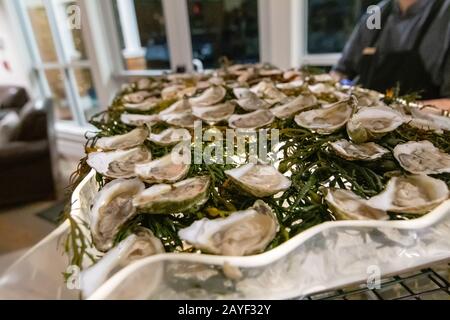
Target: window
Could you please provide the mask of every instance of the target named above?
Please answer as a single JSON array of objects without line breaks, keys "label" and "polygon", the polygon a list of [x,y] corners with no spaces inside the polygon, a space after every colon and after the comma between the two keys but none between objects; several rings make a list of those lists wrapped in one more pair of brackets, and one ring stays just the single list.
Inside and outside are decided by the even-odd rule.
[{"label": "window", "polygon": [[96,93],[91,74],[90,66],[80,28],[70,27],[68,18],[70,10],[77,2],[69,0],[21,0],[16,2],[17,9],[20,17],[33,63],[33,70],[37,77],[42,96],[52,97],[54,102],[55,116],[60,121],[70,121],[82,126],[86,124],[89,117],[96,112],[97,104]]},{"label": "window", "polygon": [[368,6],[379,3],[379,0],[308,0],[307,10],[308,14],[307,33],[307,54],[337,53],[342,51],[347,40],[361,16],[366,12]]},{"label": "window", "polygon": [[187,0],[193,52],[193,58],[201,60],[205,68],[218,68],[220,57],[226,57],[236,63],[259,62],[258,14],[258,0]]}]

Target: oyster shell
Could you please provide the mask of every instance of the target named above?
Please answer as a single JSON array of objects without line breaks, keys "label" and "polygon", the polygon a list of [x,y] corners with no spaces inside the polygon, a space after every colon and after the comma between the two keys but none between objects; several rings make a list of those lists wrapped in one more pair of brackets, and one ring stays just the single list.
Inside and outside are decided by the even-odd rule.
[{"label": "oyster shell", "polygon": [[296,90],[302,88],[305,82],[301,79],[300,79],[285,83],[280,83],[276,85],[277,88],[281,90],[287,90],[285,91],[292,90]]},{"label": "oyster shell", "polygon": [[225,171],[225,174],[244,190],[254,196],[259,198],[271,196],[288,189],[291,185],[291,181],[281,173],[273,166],[260,163],[256,164],[247,164],[236,169]]},{"label": "oyster shell", "polygon": [[398,112],[389,107],[383,106],[376,107],[363,107],[351,118],[347,125],[347,131],[350,138],[357,143],[362,143],[380,138],[386,134],[395,130],[405,122],[405,118]]},{"label": "oyster shell", "polygon": [[107,184],[100,190],[95,199],[90,215],[90,228],[95,247],[100,251],[104,252],[108,250],[113,246],[113,242],[121,227],[130,219],[135,215],[136,211],[132,204],[133,196],[139,193],[145,189],[145,185],[138,179],[129,180],[121,179],[117,179]]},{"label": "oyster shell", "polygon": [[195,125],[196,121],[201,121],[195,116],[190,112],[186,112],[184,113],[177,113],[160,115],[161,119],[168,124],[178,127],[192,129],[196,126]]},{"label": "oyster shell", "polygon": [[191,106],[188,99],[186,98],[182,98],[168,107],[168,108],[164,110],[159,113],[161,115],[165,115],[179,113],[186,113],[191,112]]},{"label": "oyster shell", "polygon": [[163,146],[171,146],[179,143],[183,141],[191,141],[192,137],[188,130],[180,128],[170,128],[165,130],[159,134],[150,134],[149,140],[158,145]]},{"label": "oyster shell", "polygon": [[127,94],[122,97],[122,101],[126,103],[133,104],[138,104],[144,102],[144,100],[150,97],[152,95],[147,91],[140,91],[128,94]]},{"label": "oyster shell", "polygon": [[439,132],[443,130],[446,131],[450,131],[450,118],[446,116],[443,116],[429,112],[422,111],[417,108],[410,108],[411,116],[411,120],[407,123],[410,125],[419,128],[423,130],[435,131]]},{"label": "oyster shell", "polygon": [[243,115],[234,115],[229,118],[228,122],[230,127],[236,129],[246,129],[253,130],[261,128],[270,125],[275,119],[274,115],[268,110],[259,110]]},{"label": "oyster shell", "polygon": [[225,88],[221,86],[217,86],[213,85],[209,89],[205,90],[202,94],[196,97],[190,98],[189,102],[194,106],[210,106],[215,105],[219,103],[225,98],[226,94],[226,90]]},{"label": "oyster shell", "polygon": [[270,207],[264,202],[258,199],[252,207],[246,210],[236,212],[225,218],[210,220],[206,218],[195,222],[189,227],[179,231],[180,238],[191,244],[196,248],[209,253],[227,256],[241,256],[250,255],[262,252],[270,243],[274,238],[279,228],[278,220]]},{"label": "oyster shell", "polygon": [[208,200],[209,194],[210,178],[205,176],[187,179],[172,185],[164,184],[155,185],[137,195],[134,199],[133,203],[140,211],[151,214],[171,214],[189,211],[201,207]]},{"label": "oyster shell", "polygon": [[[97,263],[85,270],[84,269],[80,275],[80,284],[83,295],[86,298],[93,294],[101,285],[119,270],[133,263],[140,259],[165,252],[165,250],[160,240],[154,236],[150,230],[143,228],[137,228],[134,234],[130,235],[101,258]],[[162,272],[154,272],[156,277],[160,276]]]},{"label": "oyster shell", "polygon": [[114,136],[108,137],[103,137],[97,140],[95,147],[106,151],[131,148],[138,146],[143,144],[147,138],[149,134],[149,130],[143,127],[139,127],[125,134],[121,135]]},{"label": "oyster shell", "polygon": [[316,104],[317,104],[317,99],[312,95],[301,95],[289,102],[280,106],[275,107],[269,110],[278,118],[281,119],[287,119],[304,110],[310,108]]},{"label": "oyster shell", "polygon": [[189,171],[191,159],[191,152],[190,148],[186,146],[182,146],[181,148],[174,148],[171,153],[159,159],[145,163],[136,164],[135,169],[136,175],[142,180],[149,184],[160,183],[174,183],[185,178]]},{"label": "oyster shell", "polygon": [[161,121],[160,120],[159,115],[151,115],[133,114],[123,113],[120,118],[121,122],[127,125],[131,126],[140,127],[146,125],[147,125],[151,126]]},{"label": "oyster shell", "polygon": [[239,90],[235,90],[234,93],[236,97],[238,97],[237,103],[240,107],[246,111],[252,111],[270,108],[270,104],[262,99],[261,99],[254,93],[247,89],[243,89],[239,88]]},{"label": "oyster shell", "polygon": [[319,83],[312,85],[308,86],[308,87],[310,91],[311,92],[316,95],[327,94],[333,94],[336,92],[336,88],[332,85],[323,83]]},{"label": "oyster shell", "polygon": [[272,105],[276,103],[278,103],[286,99],[287,97],[284,93],[277,89],[273,82],[272,82],[264,80],[249,90],[255,93],[258,97],[262,98],[268,103]]},{"label": "oyster shell", "polygon": [[192,109],[193,115],[206,122],[210,124],[218,123],[219,122],[228,120],[230,116],[232,116],[235,110],[235,105],[229,102],[225,102],[225,103],[209,107],[193,107]]},{"label": "oyster shell", "polygon": [[148,161],[151,159],[151,153],[144,147],[138,147],[126,150],[120,150],[109,152],[99,152],[89,153],[87,161],[88,165],[98,173],[110,178],[116,179],[117,178],[131,178],[135,177],[134,167],[138,163]]},{"label": "oyster shell", "polygon": [[343,220],[386,220],[389,218],[386,212],[382,210],[374,208],[368,205],[367,200],[360,197],[351,191],[343,189],[327,188],[323,190],[326,195],[325,200],[338,219]]},{"label": "oyster shell", "polygon": [[142,102],[140,103],[124,103],[124,108],[131,111],[149,111],[157,107],[159,105],[158,104],[162,101],[157,98],[153,97],[149,97]]},{"label": "oyster shell", "polygon": [[335,104],[326,108],[316,109],[300,113],[295,117],[295,121],[299,126],[324,135],[331,134],[345,126],[352,114],[353,109],[347,100]]},{"label": "oyster shell", "polygon": [[444,181],[429,177],[425,175],[412,175],[412,176],[393,177],[388,183],[384,192],[368,200],[368,204],[373,207],[390,212],[416,214],[424,214],[432,210],[443,202],[448,199],[449,191],[447,185]]},{"label": "oyster shell", "polygon": [[377,144],[373,143],[355,144],[344,139],[329,144],[332,148],[341,158],[352,161],[370,161],[378,159],[382,157],[386,154],[391,152]]},{"label": "oyster shell", "polygon": [[404,144],[400,144],[395,147],[393,152],[394,156],[401,166],[402,168],[411,173],[416,174],[433,174],[450,173],[450,155],[438,149],[430,141],[424,141],[416,142],[412,141]]}]

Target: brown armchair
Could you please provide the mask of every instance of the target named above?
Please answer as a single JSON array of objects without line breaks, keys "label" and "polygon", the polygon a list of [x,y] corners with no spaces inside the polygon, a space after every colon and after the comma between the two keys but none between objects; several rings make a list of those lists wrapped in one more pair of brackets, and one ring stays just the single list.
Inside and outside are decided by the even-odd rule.
[{"label": "brown armchair", "polygon": [[0,146],[0,206],[7,206],[45,199],[54,199],[56,195],[55,181],[56,181],[55,144],[53,129],[53,117],[51,100],[47,99],[42,101],[28,103],[20,111],[20,125],[13,139],[7,144]]}]

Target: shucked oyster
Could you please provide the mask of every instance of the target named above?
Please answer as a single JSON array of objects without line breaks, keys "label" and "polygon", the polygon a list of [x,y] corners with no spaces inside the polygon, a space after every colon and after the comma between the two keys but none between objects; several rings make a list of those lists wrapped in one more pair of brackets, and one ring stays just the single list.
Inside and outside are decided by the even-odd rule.
[{"label": "shucked oyster", "polygon": [[216,86],[212,85],[209,89],[205,90],[202,94],[196,97],[190,98],[189,101],[190,102],[192,106],[210,106],[215,105],[219,103],[225,98],[226,94],[226,90],[224,87],[220,86]]},{"label": "shucked oyster", "polygon": [[238,211],[225,218],[210,220],[206,218],[195,222],[189,227],[179,231],[180,238],[191,244],[196,248],[214,254],[228,256],[239,256],[250,255],[262,252],[270,243],[274,238],[279,228],[278,220],[270,207],[264,202],[258,199],[252,207],[244,211]]},{"label": "shucked oyster", "polygon": [[230,127],[236,129],[246,129],[253,130],[261,128],[272,124],[275,118],[273,114],[268,110],[259,110],[254,112],[243,115],[234,115],[229,118],[228,122]]},{"label": "shucked oyster", "polygon": [[329,144],[337,154],[344,159],[352,161],[369,161],[378,159],[389,153],[390,151],[374,143],[355,144],[344,139]]},{"label": "shucked oyster", "polygon": [[189,112],[185,112],[187,113],[181,113],[165,114],[160,116],[162,120],[168,124],[178,127],[192,129],[195,127],[195,122],[200,120],[198,118],[191,113]]},{"label": "shucked oyster", "polygon": [[148,161],[151,159],[151,154],[144,146],[126,150],[120,150],[109,152],[98,152],[90,153],[88,156],[87,162],[90,167],[96,170],[96,172],[110,178],[131,178],[135,177],[135,173],[134,168],[137,163]]},{"label": "shucked oyster", "polygon": [[180,128],[170,128],[165,130],[159,134],[151,134],[150,133],[149,140],[158,145],[163,146],[169,146],[177,144],[180,142],[185,141],[191,141],[192,137],[188,130]]},{"label": "shucked oyster", "polygon": [[148,129],[141,127],[142,128],[137,128],[125,134],[121,135],[114,136],[108,137],[103,137],[97,140],[95,147],[107,151],[112,150],[125,149],[135,147],[143,144],[148,137],[149,133]]},{"label": "shucked oyster", "polygon": [[159,183],[174,183],[186,177],[189,171],[191,158],[190,147],[183,146],[180,148],[174,148],[171,153],[159,159],[145,163],[136,164],[135,169],[136,175],[145,182],[150,184]]},{"label": "shucked oyster", "polygon": [[411,118],[408,123],[411,126],[413,126],[423,130],[442,132],[441,130],[450,131],[450,118],[446,116],[435,114],[431,112],[422,111],[417,108],[410,108]]},{"label": "shucked oyster", "polygon": [[137,111],[148,111],[153,109],[158,106],[158,105],[161,101],[161,100],[155,97],[150,97],[139,103],[124,103],[124,108],[128,110]]},{"label": "shucked oyster", "polygon": [[262,99],[259,98],[256,94],[249,90],[244,88],[238,88],[234,90],[234,95],[238,98],[237,103],[240,107],[246,111],[252,111],[270,108],[270,104]]},{"label": "shucked oyster", "polygon": [[393,152],[394,156],[402,167],[407,171],[414,174],[433,174],[450,173],[450,155],[436,148],[431,142],[427,141],[416,142],[412,141],[404,144],[400,144],[395,147]]},{"label": "shucked oyster", "polygon": [[98,193],[91,211],[90,218],[90,227],[95,247],[100,251],[107,251],[113,246],[113,242],[122,225],[134,216],[136,211],[132,203],[133,196],[144,190],[146,186],[138,179],[129,180],[121,179],[117,179],[105,185]]},{"label": "shucked oyster", "polygon": [[324,135],[331,134],[345,126],[352,114],[353,109],[348,100],[346,100],[325,108],[316,109],[300,113],[295,117],[295,121],[299,126]]},{"label": "shucked oyster", "polygon": [[273,82],[272,82],[264,80],[258,84],[250,89],[253,93],[254,93],[260,98],[264,99],[268,103],[271,105],[278,103],[286,99],[287,97],[285,94],[277,89]]},{"label": "shucked oyster", "polygon": [[134,199],[133,204],[142,212],[153,214],[170,214],[184,212],[200,207],[208,200],[209,192],[210,178],[206,176],[202,176],[181,181],[172,185],[164,184],[155,185],[137,195]]},{"label": "shucked oyster", "polygon": [[291,117],[300,112],[313,106],[317,103],[317,99],[312,95],[301,95],[289,102],[280,106],[275,107],[270,110],[276,117],[283,120]]},{"label": "shucked oyster", "polygon": [[363,107],[351,118],[347,125],[347,130],[348,134],[352,140],[357,143],[362,143],[380,138],[386,134],[395,130],[402,125],[405,121],[404,117],[398,112],[389,107],[383,106],[376,107]]},{"label": "shucked oyster", "polygon": [[414,175],[403,177],[393,177],[388,183],[385,191],[378,195],[369,199],[367,203],[372,207],[391,212],[417,214],[424,214],[432,210],[443,202],[448,199],[449,191],[447,185],[444,181],[429,177],[425,175]]},{"label": "shucked oyster", "polygon": [[164,115],[180,113],[186,113],[191,112],[191,106],[188,99],[186,98],[182,98],[168,107],[168,108],[164,110],[159,113],[160,115]]},{"label": "shucked oyster", "polygon": [[136,104],[142,103],[145,99],[149,98],[152,95],[147,91],[139,91],[137,92],[128,94],[123,96],[122,99],[125,103]]},{"label": "shucked oyster", "polygon": [[131,126],[140,127],[146,125],[147,125],[151,126],[161,121],[160,120],[159,115],[150,115],[136,114],[132,114],[124,113],[123,115],[122,113],[120,120],[125,124]]},{"label": "shucked oyster", "polygon": [[[150,230],[143,228],[137,228],[134,233],[119,243],[116,247],[112,249],[95,264],[81,273],[80,278],[80,283],[83,296],[87,298],[92,294],[107,280],[118,271],[123,268],[140,259],[165,252],[165,250],[160,240],[154,236]],[[159,269],[154,271],[154,279],[148,279],[146,285],[151,292],[151,288],[150,283],[157,283],[162,272]]]},{"label": "shucked oyster", "polygon": [[225,103],[213,106],[203,107],[192,107],[192,111],[195,116],[209,124],[214,124],[222,121],[226,121],[234,113],[235,109],[235,105],[229,102],[225,102]]},{"label": "shucked oyster", "polygon": [[376,209],[368,205],[367,200],[359,197],[351,191],[343,189],[327,188],[329,189],[323,189],[326,195],[325,200],[338,219],[343,220],[387,220],[388,216],[384,210]]},{"label": "shucked oyster", "polygon": [[256,197],[266,197],[271,196],[288,189],[291,185],[291,181],[283,175],[273,166],[264,164],[247,164],[236,169],[225,171],[225,174],[233,180],[238,185],[243,189]]}]

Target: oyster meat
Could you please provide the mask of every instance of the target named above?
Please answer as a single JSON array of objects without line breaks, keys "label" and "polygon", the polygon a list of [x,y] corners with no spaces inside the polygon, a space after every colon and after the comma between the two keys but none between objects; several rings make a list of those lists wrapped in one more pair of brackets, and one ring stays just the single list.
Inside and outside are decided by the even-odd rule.
[{"label": "oyster meat", "polygon": [[159,159],[145,163],[136,164],[135,169],[136,175],[142,180],[149,184],[160,183],[173,183],[185,178],[189,171],[191,160],[191,151],[189,147],[182,146],[181,148],[174,147],[171,153]]},{"label": "oyster meat", "polygon": [[345,126],[352,114],[353,109],[348,100],[346,100],[325,108],[316,109],[300,113],[295,117],[295,121],[299,126],[324,135],[331,134]]},{"label": "oyster meat", "polygon": [[128,94],[123,96],[122,100],[126,103],[133,104],[138,104],[144,102],[144,100],[150,97],[152,95],[147,91],[139,91],[137,92]]},{"label": "oyster meat", "polygon": [[153,109],[158,106],[161,101],[160,99],[154,97],[150,97],[139,103],[124,103],[124,108],[131,111],[143,111],[141,112],[149,111]]},{"label": "oyster meat", "polygon": [[230,127],[236,129],[244,129],[255,130],[272,124],[275,119],[274,115],[268,110],[259,110],[243,115],[234,115],[229,118],[228,122]]},{"label": "oyster meat", "polygon": [[122,122],[127,125],[131,126],[140,127],[146,125],[151,126],[159,122],[160,122],[160,120],[159,115],[151,115],[135,114],[123,113],[120,118],[121,122]]},{"label": "oyster meat", "polygon": [[300,112],[310,108],[317,104],[317,99],[312,95],[301,95],[293,100],[285,104],[275,107],[270,110],[277,118],[284,120],[289,118]]},{"label": "oyster meat", "polygon": [[278,83],[276,87],[281,90],[285,90],[287,91],[292,90],[296,90],[302,88],[304,84],[304,82],[302,79],[298,79],[290,82],[284,83]]},{"label": "oyster meat", "polygon": [[209,253],[227,256],[242,256],[256,254],[264,251],[276,235],[279,228],[279,223],[273,211],[265,202],[258,200],[252,207],[246,210],[236,212],[225,218],[210,220],[206,218],[195,222],[189,227],[179,231],[180,238],[191,244],[196,248]]},{"label": "oyster meat", "polygon": [[161,115],[165,115],[179,113],[187,113],[191,112],[191,106],[188,99],[186,98],[182,98],[168,107],[168,108],[164,110],[159,113]]},{"label": "oyster meat", "polygon": [[247,89],[245,89],[239,88],[239,90],[235,90],[234,93],[236,97],[238,97],[237,103],[240,107],[246,111],[252,111],[270,108],[270,104],[262,99],[261,99],[254,93]]},{"label": "oyster meat", "polygon": [[158,134],[150,134],[149,140],[158,145],[163,146],[171,146],[179,143],[185,141],[191,141],[192,137],[188,130],[180,128],[170,128],[165,130]]},{"label": "oyster meat", "polygon": [[193,115],[204,121],[209,124],[213,124],[224,121],[228,120],[230,116],[232,116],[235,110],[235,105],[229,102],[225,102],[225,103],[213,106],[207,107],[193,107],[192,109]]},{"label": "oyster meat", "polygon": [[213,85],[209,89],[205,90],[202,94],[196,97],[190,98],[189,102],[190,102],[192,106],[210,106],[215,105],[219,103],[225,98],[226,94],[226,90],[225,88],[221,86],[217,86]]},{"label": "oyster meat", "polygon": [[385,211],[398,213],[419,214],[423,214],[427,213],[435,208],[443,202],[448,199],[449,191],[447,185],[444,181],[423,175],[412,175],[412,176],[393,177],[388,183],[386,189],[380,194],[368,200],[368,204],[373,207]]},{"label": "oyster meat", "polygon": [[151,154],[145,146],[124,150],[120,150],[108,152],[99,152],[89,153],[87,161],[88,165],[98,173],[110,178],[116,179],[119,178],[131,178],[135,177],[135,165],[138,163],[148,161],[151,159]]},{"label": "oyster meat", "polygon": [[121,135],[114,136],[108,137],[103,137],[97,140],[95,147],[102,150],[108,151],[112,150],[125,149],[135,147],[143,144],[148,137],[149,133],[148,129],[144,127],[140,127],[133,130],[125,134]]},{"label": "oyster meat", "polygon": [[344,139],[329,144],[334,151],[334,152],[342,158],[351,161],[370,161],[378,159],[382,157],[386,154],[391,152],[377,144],[371,142],[362,144],[355,144]]},{"label": "oyster meat", "polygon": [[134,198],[133,203],[140,211],[151,214],[171,214],[189,211],[200,207],[205,204],[209,197],[210,178],[207,176],[202,176],[181,181],[172,185],[164,184],[155,185],[143,191]]},{"label": "oyster meat", "polygon": [[288,189],[291,185],[291,181],[281,173],[273,166],[260,163],[256,164],[247,164],[236,169],[225,171],[225,174],[229,177],[239,186],[244,190],[256,197],[266,197],[271,196]]},{"label": "oyster meat", "polygon": [[134,195],[138,194],[145,189],[145,185],[138,179],[127,180],[125,179],[117,179],[107,184],[100,190],[95,199],[90,216],[90,228],[92,235],[94,246],[100,251],[104,252],[108,250],[113,246],[113,242],[121,227],[130,219],[135,215],[136,211],[132,203]]},{"label": "oyster meat", "polygon": [[181,113],[165,114],[160,116],[162,120],[168,124],[178,127],[192,129],[196,126],[195,125],[196,121],[200,121],[198,118],[191,113],[189,112],[185,112],[187,113]]},{"label": "oyster meat", "polygon": [[323,190],[326,195],[325,200],[330,208],[339,220],[388,220],[388,216],[386,212],[382,210],[374,208],[368,205],[367,200],[360,197],[351,191],[343,189],[328,188]]},{"label": "oyster meat", "polygon": [[438,149],[430,141],[424,141],[416,142],[412,141],[404,144],[400,144],[395,147],[393,152],[394,156],[401,166],[407,171],[414,174],[433,174],[450,173],[450,155]]}]

